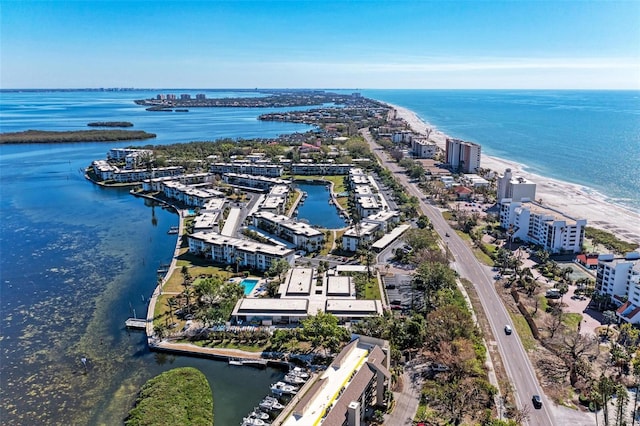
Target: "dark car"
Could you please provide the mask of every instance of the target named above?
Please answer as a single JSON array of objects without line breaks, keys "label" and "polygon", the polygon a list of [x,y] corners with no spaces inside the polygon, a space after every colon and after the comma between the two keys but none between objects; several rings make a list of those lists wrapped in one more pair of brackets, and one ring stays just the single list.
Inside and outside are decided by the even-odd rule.
[{"label": "dark car", "polygon": [[542,406],[542,401],[540,396],[538,395],[533,395],[532,397],[532,401],[533,405],[536,409],[540,409]]},{"label": "dark car", "polygon": [[508,335],[512,334],[512,329],[509,325],[505,325],[504,330],[506,335]]}]

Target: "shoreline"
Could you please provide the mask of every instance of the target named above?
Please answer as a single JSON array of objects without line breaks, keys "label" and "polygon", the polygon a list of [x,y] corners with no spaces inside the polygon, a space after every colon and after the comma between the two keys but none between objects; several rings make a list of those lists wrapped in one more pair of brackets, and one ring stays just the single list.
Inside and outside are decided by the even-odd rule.
[{"label": "shoreline", "polygon": [[[526,165],[506,159],[490,156],[483,154],[481,160],[481,167],[489,169],[500,174],[504,173],[506,168],[510,168],[515,176],[521,176],[536,183],[536,200],[542,199],[543,205],[559,211],[574,219],[587,219],[587,226],[605,230],[612,233],[622,240],[634,243],[640,244],[640,212],[636,212],[625,206],[613,203],[607,200],[605,195],[589,187],[543,176],[526,171]],[[446,144],[446,139],[450,137],[431,124],[426,122],[415,113],[407,108],[387,103],[392,108],[396,110],[398,117],[404,119],[412,130],[418,133],[425,134],[431,128],[430,140],[434,142],[444,151]]]}]

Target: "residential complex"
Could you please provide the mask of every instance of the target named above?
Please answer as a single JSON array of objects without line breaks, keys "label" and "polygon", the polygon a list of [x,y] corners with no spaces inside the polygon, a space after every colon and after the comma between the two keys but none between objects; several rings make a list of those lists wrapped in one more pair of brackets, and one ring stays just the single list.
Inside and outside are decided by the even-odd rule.
[{"label": "residential complex", "polygon": [[446,162],[453,170],[458,170],[463,173],[476,173],[480,167],[481,159],[481,146],[478,144],[451,138],[447,138],[445,154]]},{"label": "residential complex", "polygon": [[189,248],[189,252],[196,255],[200,255],[215,262],[239,266],[262,271],[269,269],[273,261],[280,259],[285,259],[288,263],[293,264],[294,258],[294,250],[288,248],[283,246],[262,244],[253,241],[226,236],[213,232],[196,232],[188,236]]},{"label": "residential complex", "polygon": [[353,166],[352,164],[317,163],[296,163],[291,165],[291,174],[296,175],[313,175],[317,176],[334,175],[346,175]]},{"label": "residential complex", "polygon": [[514,201],[510,199],[503,199],[500,208],[500,225],[510,233],[512,239],[518,238],[523,241],[540,245],[543,249],[552,253],[568,252],[575,253],[582,251],[585,229],[587,221],[583,219],[576,220],[567,216],[562,213],[529,201]]},{"label": "residential complex", "polygon": [[304,249],[309,252],[315,252],[321,247],[324,241],[324,233],[308,224],[296,221],[285,215],[279,215],[266,211],[258,211],[253,214],[253,225],[258,228],[292,243],[298,248]]},{"label": "residential complex", "polygon": [[243,162],[235,161],[230,163],[215,163],[210,166],[209,170],[211,173],[220,174],[230,173],[251,175],[273,177],[281,177],[285,168],[281,165],[272,164],[266,163],[260,163],[260,164],[249,162]]},{"label": "residential complex", "polygon": [[330,313],[338,318],[341,323],[359,320],[365,318],[382,314],[382,302],[378,300],[357,299],[355,286],[352,277],[326,273],[320,274],[315,268],[293,268],[288,273],[286,278],[279,288],[277,298],[243,298],[238,301],[232,313],[232,319],[241,322],[256,322],[267,325],[276,324],[295,324],[319,312]]},{"label": "residential complex", "polygon": [[623,257],[616,257],[612,254],[602,254],[598,258],[596,281],[596,291],[600,294],[608,296],[615,304],[619,306],[617,310],[617,316],[623,321],[635,324],[640,324],[640,252],[635,251],[628,253]]}]

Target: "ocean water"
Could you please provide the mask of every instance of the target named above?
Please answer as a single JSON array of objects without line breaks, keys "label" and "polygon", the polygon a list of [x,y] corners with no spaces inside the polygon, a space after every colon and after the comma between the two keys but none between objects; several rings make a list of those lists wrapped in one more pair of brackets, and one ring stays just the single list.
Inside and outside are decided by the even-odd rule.
[{"label": "ocean water", "polygon": [[408,108],[424,120],[450,136],[482,144],[483,153],[521,163],[530,172],[583,186],[586,191],[597,191],[611,201],[640,213],[640,173],[637,168],[640,163],[640,91],[562,91],[500,90],[362,90],[362,95]]},{"label": "ocean water", "polygon": [[[152,113],[132,102],[159,93],[185,93],[184,89],[154,91],[124,92],[0,92],[0,128],[2,132],[42,129],[58,130],[83,129],[89,121],[132,121],[137,128],[158,134],[157,139],[140,142],[14,145],[0,145],[0,415],[3,424],[120,424],[143,382],[160,372],[183,364],[196,367],[206,373],[214,393],[216,423],[227,425],[239,424],[243,416],[267,393],[269,384],[282,375],[275,370],[230,369],[225,363],[148,352],[143,333],[126,331],[124,321],[129,315],[145,313],[146,299],[154,289],[158,264],[170,261],[176,237],[165,232],[179,221],[174,214],[128,194],[126,190],[100,188],[86,181],[80,171],[94,159],[104,158],[108,148],[144,144],[163,144],[201,140],[271,136],[310,129],[306,125],[257,121],[257,115],[274,109],[233,108],[193,110],[188,113]],[[386,91],[363,91],[364,95],[407,107],[450,135],[482,143],[484,152],[526,164],[531,171],[578,183],[611,196],[612,200],[637,208],[640,204],[637,166],[640,154],[638,92]],[[79,359],[83,356],[89,360],[86,372]],[[208,96],[223,96],[221,92],[206,92]]]}]

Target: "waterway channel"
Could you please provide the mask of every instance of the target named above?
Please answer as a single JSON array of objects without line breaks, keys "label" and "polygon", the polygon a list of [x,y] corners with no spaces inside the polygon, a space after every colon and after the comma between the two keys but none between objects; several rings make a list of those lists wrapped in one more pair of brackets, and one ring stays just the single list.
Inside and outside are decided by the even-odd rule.
[{"label": "waterway channel", "polygon": [[312,225],[329,229],[338,229],[347,226],[344,218],[340,215],[340,211],[331,201],[330,192],[328,184],[321,184],[303,183],[297,182],[295,185],[299,190],[305,192],[306,196],[298,206],[298,212],[297,216],[299,220],[306,220]]}]

